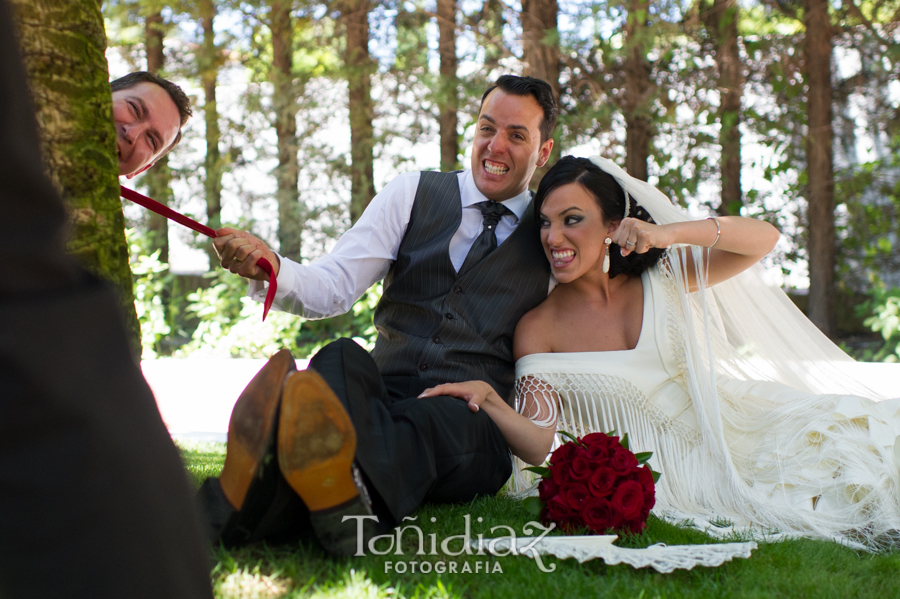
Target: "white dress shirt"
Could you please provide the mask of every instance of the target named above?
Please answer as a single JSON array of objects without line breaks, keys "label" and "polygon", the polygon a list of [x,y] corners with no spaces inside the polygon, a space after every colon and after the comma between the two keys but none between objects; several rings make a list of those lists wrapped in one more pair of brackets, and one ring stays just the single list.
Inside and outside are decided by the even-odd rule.
[{"label": "white dress shirt", "polygon": [[[369,287],[386,276],[397,255],[409,221],[420,178],[420,172],[411,172],[396,177],[375,196],[355,225],[340,238],[330,253],[308,264],[301,264],[279,255],[280,267],[277,277],[277,292],[272,306],[277,309],[313,319],[324,318],[347,312]],[[449,254],[454,268],[459,271],[470,248],[483,229],[483,218],[480,208],[475,204],[488,200],[476,187],[470,170],[458,174],[462,208],[461,224],[449,243]],[[522,217],[530,199],[528,190],[502,203],[511,211],[502,217],[495,230],[498,245],[503,243],[513,231]],[[268,282],[250,280],[249,297],[260,302],[265,299]]]}]

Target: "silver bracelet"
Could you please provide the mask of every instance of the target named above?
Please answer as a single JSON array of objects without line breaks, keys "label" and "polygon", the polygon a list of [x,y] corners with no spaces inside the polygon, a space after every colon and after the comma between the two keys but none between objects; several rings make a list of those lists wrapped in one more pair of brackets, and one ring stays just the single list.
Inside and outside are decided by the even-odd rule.
[{"label": "silver bracelet", "polygon": [[719,222],[716,217],[708,217],[707,220],[714,220],[715,223],[717,228],[717,231],[715,241],[707,248],[711,248],[714,247],[719,240],[720,235],[721,231]]}]

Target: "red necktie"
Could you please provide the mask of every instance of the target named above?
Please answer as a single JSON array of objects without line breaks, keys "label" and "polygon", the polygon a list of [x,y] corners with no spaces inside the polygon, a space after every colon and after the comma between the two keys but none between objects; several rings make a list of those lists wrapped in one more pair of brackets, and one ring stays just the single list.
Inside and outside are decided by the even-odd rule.
[{"label": "red necktie", "polygon": [[[121,196],[152,211],[209,237],[213,238],[217,236],[215,230],[183,215],[148,197],[133,190],[120,186]],[[263,320],[264,321],[273,302],[277,289],[277,281],[273,274],[273,268],[269,261],[261,257],[256,264],[269,276],[269,286],[264,303]]]}]

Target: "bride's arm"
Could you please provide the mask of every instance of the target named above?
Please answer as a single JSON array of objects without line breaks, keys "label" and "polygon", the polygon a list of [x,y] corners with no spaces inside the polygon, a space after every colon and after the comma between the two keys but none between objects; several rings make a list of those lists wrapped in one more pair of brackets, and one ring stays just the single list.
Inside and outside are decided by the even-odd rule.
[{"label": "bride's arm", "polygon": [[[780,237],[779,231],[767,222],[750,218],[726,216],[696,221],[688,221],[666,225],[656,225],[630,218],[624,219],[612,236],[612,241],[622,247],[622,255],[627,256],[630,252],[643,253],[652,247],[666,248],[674,244],[681,244],[711,247],[708,262],[708,282],[710,286],[728,279],[751,267],[772,250]],[[692,292],[696,287],[693,269],[689,263],[688,274]],[[637,245],[625,245],[629,241]]]},{"label": "bride's arm", "polygon": [[[530,464],[537,465],[543,463],[552,446],[556,428],[556,394],[551,391],[540,392],[534,386],[522,385],[527,389],[518,400],[524,403],[521,415],[502,399],[487,382],[479,381],[469,381],[461,383],[452,383],[440,385],[427,390],[418,397],[451,396],[466,401],[473,413],[483,409],[498,427],[503,435],[513,454]],[[532,418],[538,420],[542,426],[538,426]]]}]

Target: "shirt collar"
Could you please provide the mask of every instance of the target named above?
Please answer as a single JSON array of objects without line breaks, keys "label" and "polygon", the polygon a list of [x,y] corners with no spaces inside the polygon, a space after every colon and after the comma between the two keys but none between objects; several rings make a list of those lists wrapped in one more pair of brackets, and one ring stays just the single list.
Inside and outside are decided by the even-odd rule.
[{"label": "shirt collar", "polygon": [[[477,189],[471,170],[466,170],[460,173],[463,193],[461,199],[463,208],[469,207],[477,203],[489,200]],[[531,198],[531,192],[527,189],[518,195],[500,202],[505,206],[515,215],[517,222],[522,218]]]}]

